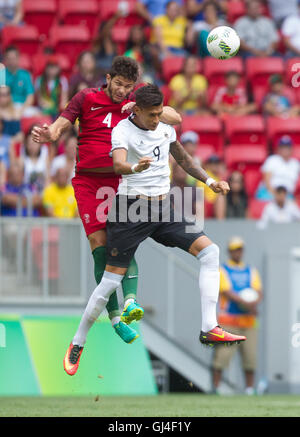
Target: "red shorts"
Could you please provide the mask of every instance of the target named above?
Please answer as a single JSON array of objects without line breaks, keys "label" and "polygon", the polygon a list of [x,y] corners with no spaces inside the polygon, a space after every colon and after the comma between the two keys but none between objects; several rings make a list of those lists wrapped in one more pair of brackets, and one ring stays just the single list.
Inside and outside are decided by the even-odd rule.
[{"label": "red shorts", "polygon": [[77,173],[72,180],[74,191],[79,213],[87,236],[99,230],[106,228],[106,220],[108,211],[111,206],[113,198],[114,198],[118,188],[120,176],[113,173],[85,173],[87,174]]}]

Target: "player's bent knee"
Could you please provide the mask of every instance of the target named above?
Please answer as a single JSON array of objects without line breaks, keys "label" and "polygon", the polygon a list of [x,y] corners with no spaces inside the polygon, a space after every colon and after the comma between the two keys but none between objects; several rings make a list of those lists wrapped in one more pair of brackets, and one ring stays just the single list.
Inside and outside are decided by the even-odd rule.
[{"label": "player's bent knee", "polygon": [[219,262],[220,250],[218,245],[214,243],[213,243],[203,249],[198,253],[197,257],[202,265],[205,265],[210,268],[215,269],[219,269]]},{"label": "player's bent knee", "polygon": [[102,230],[103,231],[98,231],[94,233],[89,235],[88,238],[91,248],[92,251],[98,247],[105,246],[106,244],[106,232]]}]

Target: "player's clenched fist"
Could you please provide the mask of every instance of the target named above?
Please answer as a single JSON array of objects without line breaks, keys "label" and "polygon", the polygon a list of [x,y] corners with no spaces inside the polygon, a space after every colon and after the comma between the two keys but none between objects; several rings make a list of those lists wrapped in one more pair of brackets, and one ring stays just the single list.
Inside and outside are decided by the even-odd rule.
[{"label": "player's clenched fist", "polygon": [[230,190],[230,188],[227,182],[225,181],[221,181],[217,182],[214,182],[210,184],[210,188],[216,193],[220,193],[224,195],[227,195]]},{"label": "player's clenched fist", "polygon": [[51,134],[49,127],[46,123],[42,127],[36,126],[32,129],[32,133],[31,133],[33,141],[40,143],[44,143],[52,141]]},{"label": "player's clenched fist", "polygon": [[142,159],[141,157],[136,167],[135,165],[135,169],[134,167],[135,172],[141,172],[149,168],[152,161],[152,158],[150,157],[143,157]]}]

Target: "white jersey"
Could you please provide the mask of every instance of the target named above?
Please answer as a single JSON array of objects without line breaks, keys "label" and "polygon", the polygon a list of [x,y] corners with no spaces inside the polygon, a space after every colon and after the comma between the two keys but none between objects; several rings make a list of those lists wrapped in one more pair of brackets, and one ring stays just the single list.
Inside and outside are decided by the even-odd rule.
[{"label": "white jersey", "polygon": [[130,164],[137,164],[140,158],[145,157],[152,157],[152,161],[149,168],[139,173],[122,175],[122,181],[119,186],[118,190],[118,194],[129,195],[135,195],[142,194],[148,196],[156,196],[168,193],[170,189],[169,149],[171,143],[176,141],[176,130],[171,126],[160,122],[156,130],[145,130],[136,126],[132,121],[132,116],[119,122],[117,126],[112,131],[111,141],[112,143],[112,151],[119,148],[123,148],[128,151],[127,160]]}]

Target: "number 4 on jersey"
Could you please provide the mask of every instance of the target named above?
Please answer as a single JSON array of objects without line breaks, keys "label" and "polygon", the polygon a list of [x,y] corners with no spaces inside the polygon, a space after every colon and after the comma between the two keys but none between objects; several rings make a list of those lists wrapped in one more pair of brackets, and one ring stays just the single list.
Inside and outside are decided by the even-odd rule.
[{"label": "number 4 on jersey", "polygon": [[107,125],[108,129],[109,128],[111,127],[112,117],[112,113],[110,113],[112,112],[108,113],[102,123]]}]

